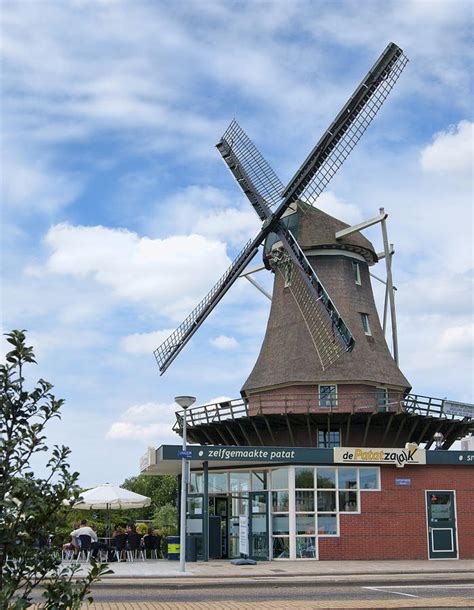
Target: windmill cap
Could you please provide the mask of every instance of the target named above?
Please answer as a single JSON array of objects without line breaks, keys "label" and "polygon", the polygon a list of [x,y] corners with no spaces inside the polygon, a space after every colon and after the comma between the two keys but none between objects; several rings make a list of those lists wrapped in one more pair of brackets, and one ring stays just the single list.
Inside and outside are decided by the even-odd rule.
[{"label": "windmill cap", "polygon": [[318,208],[313,207],[299,200],[298,205],[299,222],[298,241],[300,245],[304,250],[317,248],[326,249],[334,249],[345,250],[358,253],[363,256],[369,265],[375,264],[378,260],[374,247],[371,242],[358,231],[339,239],[335,237],[336,232],[349,227],[350,225],[330,215]]}]

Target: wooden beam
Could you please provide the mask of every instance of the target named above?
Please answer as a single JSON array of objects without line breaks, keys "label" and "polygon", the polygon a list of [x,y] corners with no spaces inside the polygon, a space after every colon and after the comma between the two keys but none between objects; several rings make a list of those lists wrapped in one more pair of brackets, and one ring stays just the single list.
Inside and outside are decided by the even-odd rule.
[{"label": "wooden beam", "polygon": [[362,447],[365,447],[366,445],[366,441],[371,420],[373,416],[373,413],[371,413],[367,419],[364,434],[362,445]]},{"label": "wooden beam", "polygon": [[381,443],[382,447],[386,446],[385,445],[385,440],[387,436],[388,432],[391,427],[392,422],[395,415],[393,412],[388,419],[386,427]]},{"label": "wooden beam", "polygon": [[293,433],[290,421],[287,413],[285,411],[285,416],[291,440],[292,446],[295,447],[295,442]]},{"label": "wooden beam", "polygon": [[256,425],[254,419],[251,417],[249,418],[251,422],[258,439],[261,445],[264,446],[265,444],[262,439],[260,435],[260,433],[257,426]]},{"label": "wooden beam", "polygon": [[396,445],[402,429],[403,429],[404,425],[407,420],[407,416],[404,414],[400,414],[402,418],[396,435],[394,440],[393,441],[392,447],[396,447]]},{"label": "wooden beam", "polygon": [[352,418],[353,414],[351,412],[348,416],[346,426],[346,431],[345,446],[349,446],[350,428]]},{"label": "wooden beam", "polygon": [[433,420],[431,417],[429,419],[423,428],[421,433],[419,437],[418,438],[417,444],[420,444],[422,441],[425,435]]},{"label": "wooden beam", "polygon": [[274,445],[275,445],[275,439],[271,427],[265,414],[262,411],[262,415],[264,419],[267,426],[268,431]]},{"label": "wooden beam", "polygon": [[243,435],[248,445],[251,446],[252,444],[249,437],[248,438],[247,432],[241,422],[238,422],[238,424]]},{"label": "wooden beam", "polygon": [[226,423],[224,423],[226,431],[228,431],[236,444],[238,447],[240,444],[240,442],[235,435],[231,427]]}]

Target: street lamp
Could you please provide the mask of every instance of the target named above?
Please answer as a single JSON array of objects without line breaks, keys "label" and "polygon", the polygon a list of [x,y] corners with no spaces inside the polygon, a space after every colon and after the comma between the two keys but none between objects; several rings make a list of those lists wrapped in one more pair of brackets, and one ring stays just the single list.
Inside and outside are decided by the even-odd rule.
[{"label": "street lamp", "polygon": [[186,541],[186,487],[187,469],[186,446],[186,409],[196,402],[196,398],[192,396],[175,396],[175,401],[183,410],[183,427],[182,438],[183,442],[181,455],[182,459],[181,480],[181,491],[180,514],[180,571],[185,573]]}]

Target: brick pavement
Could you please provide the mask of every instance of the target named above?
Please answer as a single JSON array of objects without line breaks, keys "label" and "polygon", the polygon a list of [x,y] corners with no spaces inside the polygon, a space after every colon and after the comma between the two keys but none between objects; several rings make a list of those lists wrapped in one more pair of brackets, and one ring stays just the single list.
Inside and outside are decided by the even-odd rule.
[{"label": "brick pavement", "polygon": [[261,600],[254,602],[241,602],[219,601],[191,602],[146,602],[96,603],[89,606],[90,610],[243,610],[259,608],[257,610],[298,610],[325,609],[329,610],[348,609],[362,609],[366,610],[392,608],[474,608],[474,600],[467,597],[439,597],[435,598],[406,599],[400,598],[392,600],[383,599],[363,600],[334,600],[329,607],[326,601],[305,601],[282,600],[278,601],[272,600]]}]

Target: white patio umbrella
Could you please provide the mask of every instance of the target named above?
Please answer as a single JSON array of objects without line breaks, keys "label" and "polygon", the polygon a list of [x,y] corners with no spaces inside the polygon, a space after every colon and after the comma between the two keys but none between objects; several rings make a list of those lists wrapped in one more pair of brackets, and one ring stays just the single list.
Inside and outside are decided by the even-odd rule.
[{"label": "white patio umbrella", "polygon": [[106,483],[81,493],[79,500],[73,506],[72,508],[86,510],[107,510],[107,515],[106,519],[107,527],[107,534],[110,535],[110,510],[141,508],[149,506],[151,502],[150,498],[122,488],[118,486]]}]

